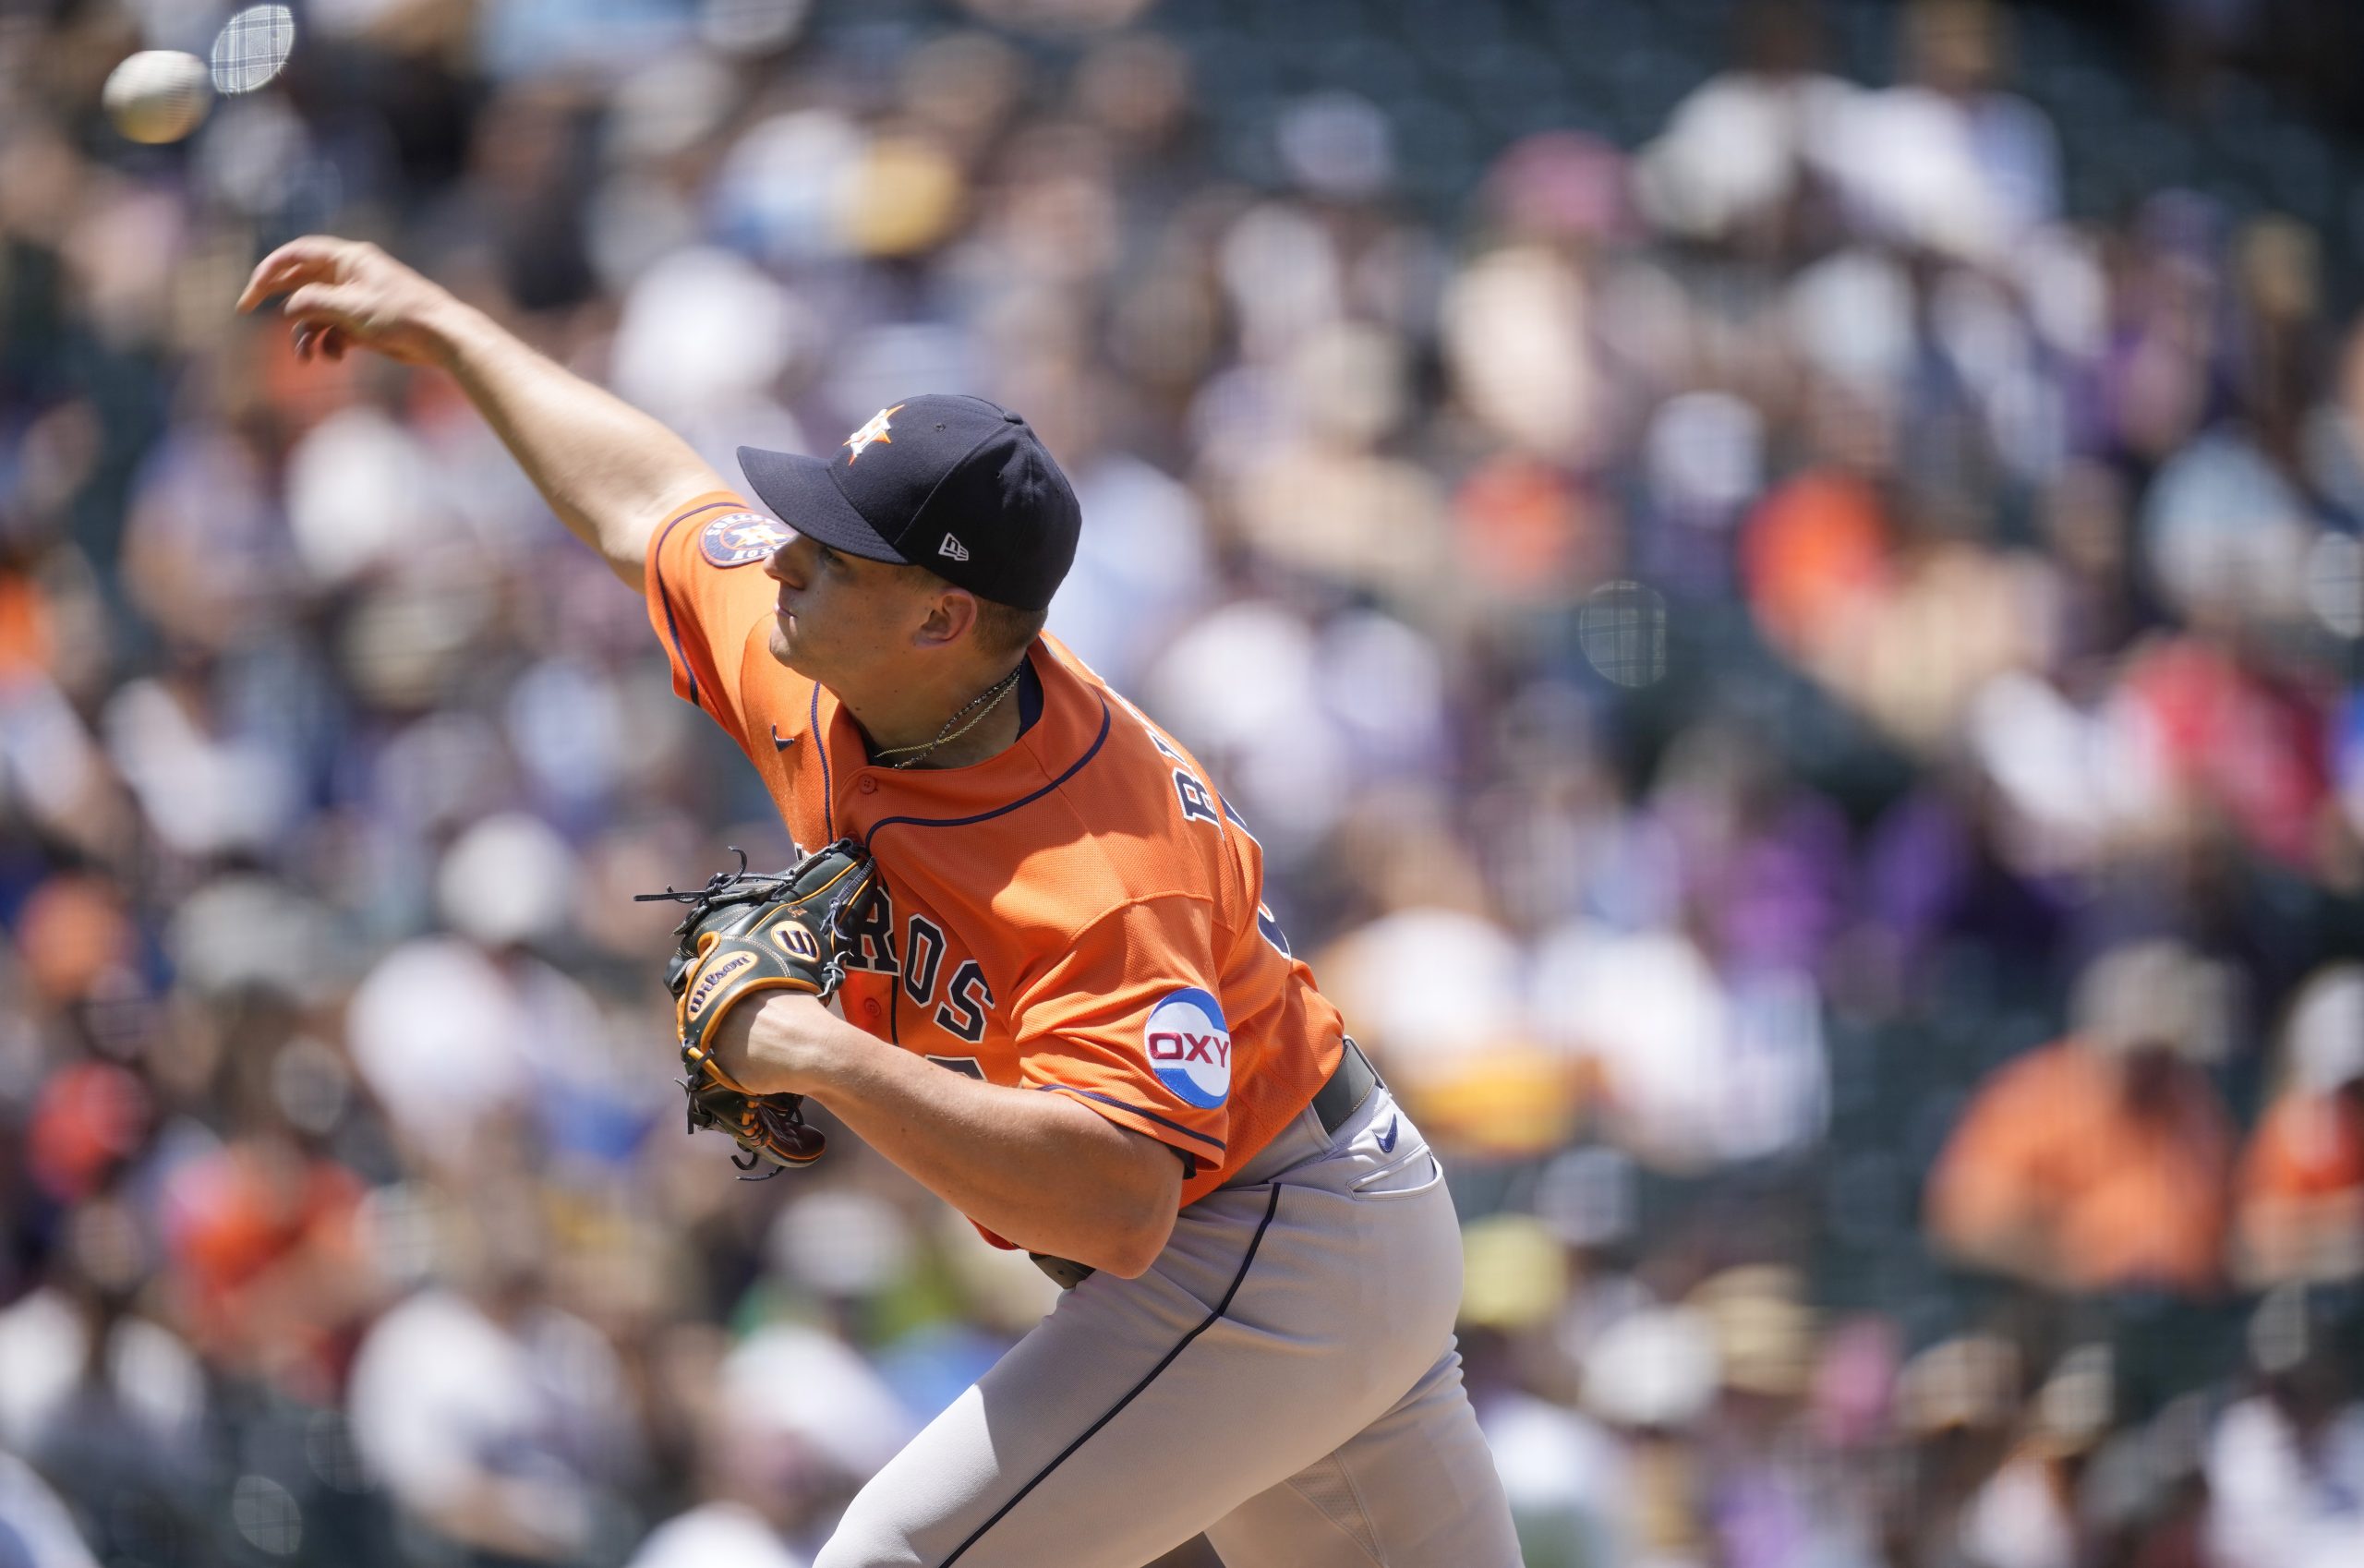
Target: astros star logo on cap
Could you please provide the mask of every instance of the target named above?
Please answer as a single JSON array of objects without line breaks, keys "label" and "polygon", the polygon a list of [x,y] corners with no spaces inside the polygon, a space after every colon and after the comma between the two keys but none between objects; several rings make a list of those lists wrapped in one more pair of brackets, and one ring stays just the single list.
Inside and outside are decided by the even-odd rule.
[{"label": "astros star logo on cap", "polygon": [[857,459],[873,441],[894,444],[888,434],[890,416],[899,412],[904,405],[899,404],[880,411],[847,439],[842,444],[852,449],[850,464]]}]

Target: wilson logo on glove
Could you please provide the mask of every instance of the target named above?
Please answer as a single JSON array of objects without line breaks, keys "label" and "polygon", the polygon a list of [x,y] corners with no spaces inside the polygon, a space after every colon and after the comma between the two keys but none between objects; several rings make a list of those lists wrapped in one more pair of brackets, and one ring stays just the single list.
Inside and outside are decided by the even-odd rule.
[{"label": "wilson logo on glove", "polygon": [[699,969],[697,981],[690,989],[684,1007],[685,1017],[692,1020],[699,1019],[717,995],[733,980],[742,975],[758,961],[754,955],[736,951]]},{"label": "wilson logo on glove", "polygon": [[638,897],[672,899],[689,906],[668,970],[668,984],[677,1001],[677,1032],[691,1131],[718,1127],[738,1142],[742,1170],[809,1164],[825,1151],[825,1137],[802,1120],[800,1094],[753,1094],[713,1061],[713,1051],[725,1018],[742,1000],[772,990],[802,993],[827,1002],[843,980],[846,959],[840,949],[876,890],[875,868],[859,844],[844,840],[806,857],[784,874],[750,874],[742,852],[738,870],[714,875],[703,888]]}]

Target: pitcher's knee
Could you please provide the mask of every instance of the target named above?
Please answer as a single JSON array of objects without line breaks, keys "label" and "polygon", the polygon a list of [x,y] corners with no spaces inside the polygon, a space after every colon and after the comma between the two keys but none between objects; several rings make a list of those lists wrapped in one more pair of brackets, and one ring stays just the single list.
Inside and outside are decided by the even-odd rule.
[{"label": "pitcher's knee", "polygon": [[905,1530],[890,1519],[881,1517],[882,1510],[864,1507],[863,1500],[858,1497],[813,1562],[813,1568],[923,1568],[923,1559]]}]

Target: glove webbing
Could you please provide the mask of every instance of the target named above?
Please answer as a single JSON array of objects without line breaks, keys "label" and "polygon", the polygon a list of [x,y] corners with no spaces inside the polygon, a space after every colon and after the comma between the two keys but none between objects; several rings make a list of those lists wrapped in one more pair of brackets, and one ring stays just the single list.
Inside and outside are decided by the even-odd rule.
[{"label": "glove webbing", "polygon": [[[672,934],[684,938],[718,909],[742,904],[776,902],[787,896],[795,880],[791,874],[749,874],[746,852],[735,845],[729,847],[739,862],[736,871],[713,874],[703,888],[683,891],[669,887],[662,893],[634,895],[634,901],[672,900],[688,906],[688,912]],[[821,967],[821,987],[816,998],[826,1003],[842,984],[847,971],[841,943],[852,935],[845,923],[852,899],[852,887],[857,881],[850,871],[839,878],[840,887],[821,911],[827,935],[837,939],[827,945],[829,954]]]}]

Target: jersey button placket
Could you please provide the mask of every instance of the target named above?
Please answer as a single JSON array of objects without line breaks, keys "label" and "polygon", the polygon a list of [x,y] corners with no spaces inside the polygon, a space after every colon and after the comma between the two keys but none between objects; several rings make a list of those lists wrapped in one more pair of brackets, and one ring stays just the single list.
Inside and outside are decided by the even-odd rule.
[{"label": "jersey button placket", "polygon": [[857,778],[856,788],[859,793],[867,795],[875,793],[879,786],[875,777],[864,773]]}]

